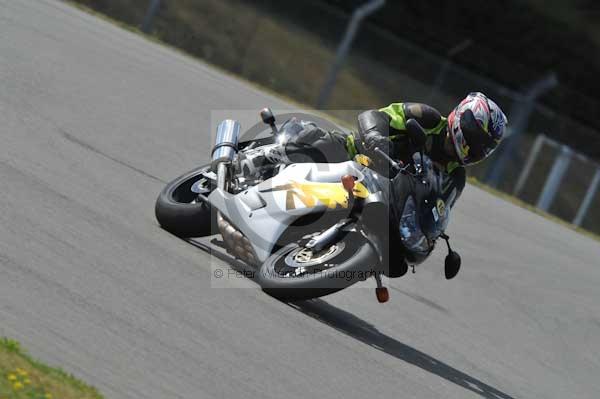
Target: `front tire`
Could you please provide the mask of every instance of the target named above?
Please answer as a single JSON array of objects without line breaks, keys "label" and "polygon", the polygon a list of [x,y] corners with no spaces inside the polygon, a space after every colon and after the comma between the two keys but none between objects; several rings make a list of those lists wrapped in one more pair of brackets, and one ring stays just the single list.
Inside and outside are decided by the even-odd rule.
[{"label": "front tire", "polygon": [[155,216],[161,227],[173,234],[182,237],[199,237],[213,234],[216,230],[216,213],[209,204],[196,193],[191,190],[192,185],[201,179],[203,173],[210,168],[209,164],[195,169],[177,178],[166,185],[157,198],[155,208]]},{"label": "front tire", "polygon": [[369,277],[375,270],[378,264],[378,260],[374,250],[360,234],[351,232],[338,242],[317,254],[307,256],[304,252],[305,248],[297,243],[293,243],[285,246],[270,256],[263,264],[260,269],[257,281],[264,291],[268,294],[279,299],[288,300],[302,300],[324,296],[337,292]]}]

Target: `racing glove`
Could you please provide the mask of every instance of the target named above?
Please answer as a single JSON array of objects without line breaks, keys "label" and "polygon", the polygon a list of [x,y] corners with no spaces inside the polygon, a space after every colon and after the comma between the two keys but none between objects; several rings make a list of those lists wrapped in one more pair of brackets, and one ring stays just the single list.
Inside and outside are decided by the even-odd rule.
[{"label": "racing glove", "polygon": [[380,158],[380,155],[375,152],[375,148],[379,148],[382,151],[389,155],[390,151],[390,141],[388,137],[382,136],[379,132],[375,131],[371,131],[366,133],[364,137],[365,148],[369,151],[370,155],[373,155]]}]

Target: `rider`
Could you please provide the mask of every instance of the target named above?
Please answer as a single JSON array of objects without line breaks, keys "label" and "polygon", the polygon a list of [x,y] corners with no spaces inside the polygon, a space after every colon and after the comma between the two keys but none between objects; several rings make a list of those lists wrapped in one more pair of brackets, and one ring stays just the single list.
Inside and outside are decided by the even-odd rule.
[{"label": "rider", "polygon": [[292,137],[284,146],[284,153],[289,162],[342,162],[353,158],[358,154],[368,155],[374,162],[373,167],[387,174],[386,168],[388,163],[375,148],[379,149],[394,159],[408,162],[415,150],[410,144],[406,129],[406,120],[415,119],[424,130],[427,136],[424,152],[438,168],[446,173],[453,184],[447,189],[457,188],[457,198],[464,187],[466,178],[464,166],[472,165],[485,159],[493,152],[503,137],[507,122],[507,118],[498,105],[482,93],[473,92],[460,102],[446,118],[431,106],[418,103],[394,103],[381,109],[365,111],[358,116],[358,132],[354,134],[347,134],[335,131],[328,132],[319,128],[313,123],[305,123],[302,130]]},{"label": "rider", "polygon": [[[389,163],[378,151],[382,151],[392,158],[407,163],[415,151],[409,140],[406,128],[406,120],[415,119],[425,131],[427,137],[424,152],[444,175],[443,191],[441,195],[447,209],[452,207],[465,186],[466,176],[464,167],[482,161],[492,153],[503,137],[508,119],[498,105],[482,93],[473,92],[460,102],[446,118],[431,106],[418,103],[394,103],[381,109],[365,111],[358,116],[358,132],[353,134],[324,131],[312,123],[304,123],[303,127],[283,146],[273,152],[274,158],[283,157],[288,162],[342,162],[353,158],[358,154],[367,155],[373,162],[372,167],[387,175],[389,171]],[[401,275],[405,273],[407,268],[405,262],[396,274]],[[392,213],[396,215],[403,209],[396,210],[392,209]]]}]

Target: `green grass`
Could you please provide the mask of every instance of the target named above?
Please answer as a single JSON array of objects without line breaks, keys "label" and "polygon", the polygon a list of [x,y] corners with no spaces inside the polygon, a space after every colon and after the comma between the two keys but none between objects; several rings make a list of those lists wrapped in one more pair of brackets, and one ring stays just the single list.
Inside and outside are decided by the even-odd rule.
[{"label": "green grass", "polygon": [[[114,6],[105,10],[101,8],[96,9],[91,0],[69,0],[75,7],[111,22],[125,29],[142,35],[154,42],[158,42],[181,53],[210,64],[226,74],[242,80],[275,96],[306,108],[312,108],[335,54],[335,48],[324,43],[321,37],[303,29],[294,27],[276,18],[269,18],[256,11],[254,6],[242,2],[214,0],[199,2],[188,0],[173,1],[155,18],[151,34],[145,34],[136,27],[144,15],[132,15],[140,12],[140,6],[132,2],[128,6],[115,0],[107,1]],[[336,89],[332,92],[329,104],[335,104],[335,110],[356,109],[355,100],[359,98],[366,104],[384,104],[380,91],[370,85],[366,78],[349,64],[341,70],[336,82]]]},{"label": "green grass", "polygon": [[[235,74],[218,63],[210,62],[203,58],[191,53],[187,52],[183,49],[166,42],[154,33],[152,34],[147,34],[143,32],[136,26],[129,24],[97,11],[84,4],[79,3],[78,0],[67,0],[69,4],[78,9],[135,34],[139,35],[154,43],[164,46],[177,53],[185,57],[204,63],[217,70],[221,73],[232,78],[239,80],[254,88],[291,105],[295,108],[310,110],[314,113],[323,118],[327,118],[342,128],[351,130],[355,121],[338,115],[333,115],[323,110],[313,110],[311,105],[304,103],[260,82],[252,80],[242,75]],[[259,107],[270,106],[270,104],[264,104]],[[281,32],[277,32],[273,35],[276,36]]]},{"label": "green grass", "polygon": [[101,394],[94,388],[84,383],[60,369],[48,366],[30,357],[21,347],[17,341],[6,338],[0,338],[0,399],[102,399]]}]

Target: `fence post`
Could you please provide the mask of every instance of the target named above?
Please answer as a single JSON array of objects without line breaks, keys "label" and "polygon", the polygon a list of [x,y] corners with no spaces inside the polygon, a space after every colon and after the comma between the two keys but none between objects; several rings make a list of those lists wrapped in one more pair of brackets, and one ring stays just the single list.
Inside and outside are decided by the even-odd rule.
[{"label": "fence post", "polygon": [[156,15],[158,11],[160,6],[161,0],[150,0],[147,11],[141,26],[141,30],[145,33],[149,33],[152,25],[153,20]]},{"label": "fence post", "polygon": [[584,198],[572,223],[577,226],[581,226],[582,222],[588,211],[593,199],[600,184],[600,168],[597,168],[593,178],[587,190]]},{"label": "fence post", "polygon": [[518,197],[522,190],[528,177],[535,162],[545,140],[545,136],[543,134],[539,134],[536,139],[531,149],[527,160],[525,165],[520,174],[517,182],[513,190],[513,195]]},{"label": "fence post", "polygon": [[485,183],[493,187],[497,187],[503,175],[507,165],[515,155],[515,151],[518,147],[522,133],[526,130],[530,115],[534,108],[535,102],[544,92],[553,88],[559,83],[555,73],[552,72],[532,84],[521,98],[517,98],[513,104],[508,116],[509,120],[510,135],[505,138],[505,143],[501,144],[497,150],[498,153],[488,170],[484,179]]},{"label": "fence post", "polygon": [[350,22],[349,22],[344,36],[337,50],[335,59],[330,68],[328,75],[317,100],[316,108],[320,109],[324,107],[329,97],[334,86],[337,75],[348,52],[362,20],[369,15],[377,10],[385,4],[385,0],[370,0],[370,1],[356,9],[353,13]]},{"label": "fence post", "polygon": [[565,145],[561,145],[561,149],[545,182],[544,187],[540,195],[536,206],[544,211],[548,211],[557,192],[562,179],[568,168],[570,163],[572,150]]},{"label": "fence post", "polygon": [[446,53],[446,57],[443,62],[438,74],[434,82],[434,84],[427,98],[427,102],[430,103],[432,99],[434,99],[436,94],[440,91],[446,78],[446,76],[451,65],[451,59],[469,47],[473,44],[473,40],[469,38],[464,40],[452,48]]}]

